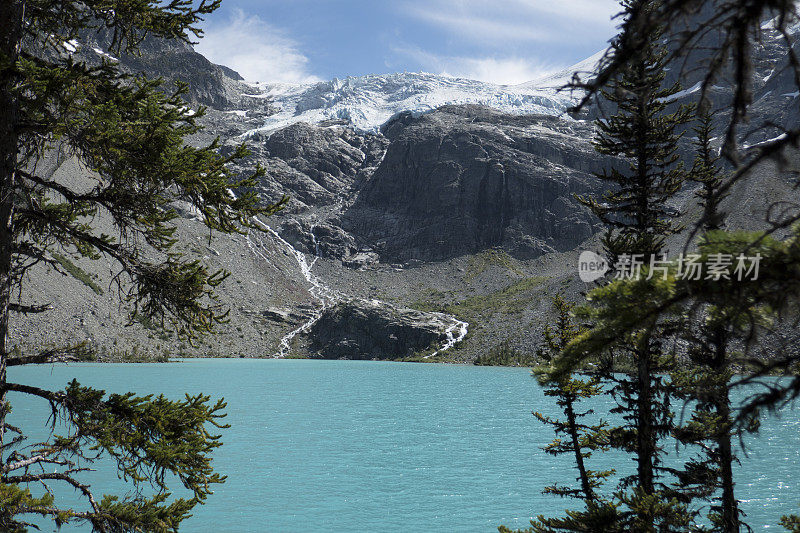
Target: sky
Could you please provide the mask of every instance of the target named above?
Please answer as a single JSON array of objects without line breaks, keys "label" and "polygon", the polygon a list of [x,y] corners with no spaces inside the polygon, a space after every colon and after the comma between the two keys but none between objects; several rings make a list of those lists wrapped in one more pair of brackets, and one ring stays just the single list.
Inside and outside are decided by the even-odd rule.
[{"label": "sky", "polygon": [[246,80],[276,83],[303,83],[370,74],[422,71],[475,79],[500,84],[519,84],[570,66],[605,48],[614,34],[617,21],[611,19],[620,9],[615,0],[224,0],[221,8],[203,23],[205,36],[196,48],[211,60],[237,70]]}]

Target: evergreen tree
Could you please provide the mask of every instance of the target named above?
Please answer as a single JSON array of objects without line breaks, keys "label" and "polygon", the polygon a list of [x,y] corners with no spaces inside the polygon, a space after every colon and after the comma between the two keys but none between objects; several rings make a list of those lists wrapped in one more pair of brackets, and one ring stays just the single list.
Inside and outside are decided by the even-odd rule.
[{"label": "evergreen tree", "polygon": [[737,323],[736,317],[729,314],[729,310],[705,305],[705,323],[697,327],[687,323],[681,335],[689,344],[689,366],[671,373],[673,386],[686,401],[695,403],[689,422],[676,429],[676,436],[683,445],[699,445],[703,453],[688,462],[683,471],[679,472],[676,490],[688,500],[698,498],[709,499],[720,489],[719,504],[711,507],[710,519],[716,530],[728,533],[740,531],[740,513],[734,491],[733,465],[736,461],[732,440],[740,432],[734,429],[729,384],[733,376],[732,362],[729,351],[729,340],[732,336],[728,329]]},{"label": "evergreen tree", "polygon": [[800,533],[800,516],[794,515],[790,515],[788,516],[783,516],[781,519],[781,524],[784,528],[792,533]]},{"label": "evergreen tree", "polygon": [[586,468],[585,461],[596,451],[606,451],[608,447],[608,424],[604,421],[588,426],[580,420],[595,412],[591,409],[581,413],[579,404],[602,394],[601,379],[595,375],[582,378],[571,375],[554,377],[552,364],[563,349],[581,332],[581,328],[574,323],[571,314],[574,306],[558,295],[552,299],[557,316],[555,330],[547,325],[543,334],[543,344],[536,355],[545,363],[537,367],[533,371],[540,384],[545,387],[544,395],[555,398],[557,404],[563,411],[565,419],[561,420],[551,418],[539,412],[533,413],[536,418],[543,423],[552,427],[556,435],[555,440],[543,449],[546,453],[556,456],[570,453],[574,457],[578,473],[579,489],[554,485],[545,488],[545,492],[565,497],[580,498],[588,504],[596,502],[598,497],[595,491],[606,477],[611,475],[614,471],[593,471]]},{"label": "evergreen tree", "polygon": [[[695,499],[718,498],[709,515],[714,531],[736,531],[742,524],[734,489],[732,469],[736,459],[733,450],[733,441],[744,432],[758,430],[760,408],[774,406],[782,391],[774,386],[765,393],[756,395],[743,406],[734,407],[731,402],[729,384],[736,362],[744,366],[745,360],[737,361],[730,350],[734,342],[744,345],[753,340],[754,328],[769,324],[776,310],[784,306],[785,294],[774,293],[775,287],[791,288],[791,299],[800,295],[800,274],[796,270],[787,284],[786,267],[800,257],[800,247],[797,236],[782,243],[760,233],[733,233],[714,231],[704,236],[698,243],[697,261],[704,269],[721,254],[737,257],[745,253],[762,257],[758,279],[732,277],[717,279],[685,277],[680,274],[681,266],[677,261],[670,265],[667,278],[619,280],[589,293],[592,304],[575,310],[578,315],[594,325],[566,347],[558,361],[562,373],[589,357],[618,345],[619,340],[637,332],[656,318],[670,320],[675,316],[684,317],[669,334],[686,341],[688,360],[680,362],[685,367],[671,371],[674,391],[693,404],[689,422],[673,429],[675,436],[684,444],[701,446],[702,453],[688,462],[683,470],[675,470],[675,485],[661,490],[661,498],[651,499],[654,505],[669,499],[686,508]],[[754,374],[761,375],[765,369],[776,369],[775,363],[761,363]],[[751,378],[739,377],[736,382],[743,384],[750,382]]]},{"label": "evergreen tree", "polygon": [[721,206],[722,201],[727,197],[727,192],[723,187],[723,176],[721,157],[714,145],[713,115],[710,110],[708,102],[700,102],[696,118],[697,123],[693,129],[696,136],[694,143],[695,149],[695,160],[688,178],[702,185],[697,194],[700,205],[703,209],[703,215],[698,227],[704,231],[711,231],[723,229],[725,214]]},{"label": "evergreen tree", "polygon": [[[720,490],[719,505],[712,506],[710,518],[715,530],[733,533],[740,532],[740,513],[734,491],[733,465],[735,461],[732,439],[739,436],[741,432],[734,429],[730,393],[730,383],[734,373],[731,343],[741,329],[743,317],[736,306],[724,306],[724,299],[694,306],[695,312],[688,315],[682,325],[680,335],[687,343],[688,362],[672,373],[672,385],[685,400],[694,404],[691,420],[675,431],[679,441],[687,445],[699,445],[702,450],[701,456],[688,462],[683,472],[679,473],[678,490],[691,498],[709,498]],[[699,228],[706,232],[718,231],[723,227],[725,215],[719,204],[725,196],[722,190],[723,175],[713,142],[712,116],[706,105],[701,105],[696,128],[696,157],[690,178],[702,185],[697,194],[703,213]]]},{"label": "evergreen tree", "polygon": [[[679,230],[668,207],[669,200],[680,190],[686,175],[678,154],[679,127],[690,120],[690,110],[682,106],[672,113],[668,110],[672,96],[680,90],[679,84],[664,87],[666,50],[659,44],[664,31],[656,31],[645,38],[635,57],[602,94],[616,109],[616,115],[597,121],[598,135],[594,146],[601,154],[619,157],[626,161],[623,167],[610,169],[597,176],[612,188],[600,198],[582,197],[581,201],[591,209],[608,227],[602,241],[610,262],[615,265],[618,276],[636,275],[633,265],[640,264],[644,273],[659,260],[664,250],[666,237]],[[661,443],[672,431],[669,389],[660,374],[669,368],[671,358],[663,355],[661,324],[654,320],[615,342],[617,365],[628,360],[633,367],[632,375],[619,378],[610,373],[605,376],[613,383],[611,393],[619,404],[613,411],[623,419],[623,425],[611,434],[614,447],[633,453],[637,464],[636,474],[623,479],[624,486],[634,488],[633,495],[628,500],[638,528],[649,530],[672,524],[673,518],[685,512],[679,506],[655,504],[669,489],[659,479],[664,470],[661,466],[663,451]],[[630,18],[642,10],[657,10],[657,2],[642,0],[623,0],[624,17]],[[611,46],[620,47],[633,37],[623,32]],[[626,26],[629,33],[637,31],[635,26]]]},{"label": "evergreen tree", "polygon": [[[210,453],[221,444],[212,429],[222,427],[224,403],[199,394],[177,402],[160,397],[110,394],[72,382],[59,392],[8,381],[6,369],[16,365],[76,360],[85,354],[76,343],[40,353],[11,354],[8,331],[10,313],[45,313],[48,304],[27,300],[23,284],[28,269],[43,265],[59,270],[54,254],[108,259],[117,265],[119,287],[134,313],[189,337],[207,332],[227,315],[212,295],[228,273],[209,271],[201,262],[183,257],[175,249],[172,201],[183,200],[200,210],[209,229],[227,233],[246,230],[253,216],[274,212],[275,206],[261,207],[254,193],[230,194],[230,189],[249,188],[262,171],[240,179],[231,174],[227,163],[246,154],[242,146],[229,157],[219,156],[216,142],[201,148],[188,147],[183,138],[198,131],[198,114],[190,113],[182,97],[185,87],[167,90],[158,81],[123,75],[110,60],[92,68],[75,60],[63,45],[83,33],[101,29],[114,35],[111,53],[133,52],[146,36],[186,41],[199,36],[198,22],[219,7],[219,0],[135,0],[4,0],[0,5],[0,531],[23,531],[27,516],[40,515],[60,524],[82,520],[98,531],[174,531],[196,503],[201,503],[224,478],[212,470]],[[52,406],[52,423],[63,422],[65,430],[43,442],[29,442],[28,428],[9,425],[9,392],[37,397]],[[137,486],[152,485],[157,491],[149,497],[136,490],[121,498],[110,494],[100,498],[80,477],[99,456],[115,460],[120,477]],[[90,171],[89,186],[82,187],[37,173],[36,161],[55,148],[69,151]],[[67,508],[52,494],[73,489],[84,497],[85,508]],[[97,214],[114,221],[115,236],[99,232],[93,225]],[[171,478],[190,491],[188,498],[170,499],[167,485]],[[42,497],[30,491],[47,488]]]},{"label": "evergreen tree", "polygon": [[[733,111],[725,116],[727,128],[722,138],[722,153],[733,168],[721,183],[717,157],[712,149],[710,116],[702,117],[698,129],[698,155],[692,172],[702,185],[700,196],[704,214],[698,232],[708,231],[698,244],[698,267],[704,272],[718,255],[761,257],[758,279],[688,279],[677,275],[679,267],[673,263],[667,280],[647,279],[617,281],[590,294],[592,305],[578,312],[594,326],[565,349],[559,361],[564,373],[587,358],[617,346],[620,340],[652,326],[654,322],[690,315],[671,332],[688,341],[690,358],[702,366],[672,376],[685,395],[699,401],[689,424],[676,432],[680,438],[709,447],[710,463],[698,468],[699,460],[679,474],[682,489],[708,495],[717,490],[723,492],[718,506],[712,510],[713,529],[733,531],[741,525],[731,478],[724,471],[736,460],[732,453],[723,460],[725,444],[742,432],[757,428],[759,413],[774,412],[800,396],[800,378],[797,373],[800,351],[794,344],[775,350],[763,344],[761,326],[780,314],[795,316],[800,295],[800,240],[796,213],[789,213],[779,221],[767,221],[776,230],[792,228],[789,238],[779,242],[764,232],[723,232],[724,213],[718,211],[719,201],[734,185],[746,183],[754,166],[768,158],[785,163],[785,149],[798,144],[798,128],[789,126],[781,136],[754,149],[739,151],[738,125],[747,121],[752,100],[752,53],[763,31],[763,22],[768,19],[784,37],[787,54],[793,58],[794,37],[788,29],[799,20],[796,3],[788,0],[761,2],[746,0],[723,0],[710,9],[702,0],[662,0],[654,11],[643,8],[629,10],[621,28],[626,38],[618,39],[601,62],[599,74],[587,83],[577,79],[570,85],[590,90],[579,108],[636,65],[643,46],[655,29],[683,18],[687,28],[676,35],[670,59],[680,64],[680,57],[701,52],[709,58],[701,86],[702,99],[718,80],[729,73],[734,92],[729,105]],[[756,383],[763,376],[778,373],[787,377],[779,382],[769,381],[764,391],[750,396],[741,406],[726,413],[727,387],[734,342],[743,348],[740,384]],[[796,516],[783,517],[784,528],[798,531]],[[798,61],[788,62],[789,78],[800,70]],[[763,355],[765,359],[746,358],[748,354]],[[712,33],[720,38],[705,39]],[[712,366],[722,370],[715,375]]]},{"label": "evergreen tree", "polygon": [[[602,394],[601,379],[597,376],[578,377],[572,374],[553,377],[553,364],[562,350],[583,331],[574,322],[571,314],[574,306],[558,295],[552,299],[557,316],[555,328],[547,326],[543,334],[542,345],[537,354],[543,364],[535,368],[533,372],[541,385],[545,387],[545,396],[553,397],[565,416],[563,420],[555,419],[538,412],[533,413],[537,419],[553,428],[556,438],[542,449],[547,453],[554,456],[569,454],[575,459],[579,488],[555,484],[544,489],[545,493],[582,500],[587,508],[578,511],[570,510],[565,517],[552,518],[541,515],[531,522],[531,527],[525,532],[534,533],[581,531],[621,531],[616,507],[597,494],[597,490],[606,478],[613,475],[614,471],[596,471],[588,469],[585,462],[597,451],[607,451],[609,438],[608,424],[601,420],[596,424],[588,425],[581,421],[586,417],[594,414],[594,410],[581,411],[581,404]],[[501,527],[500,533],[511,533],[507,528]]]},{"label": "evergreen tree", "polygon": [[[687,177],[678,153],[679,127],[691,120],[691,110],[683,105],[674,112],[669,112],[671,97],[681,90],[678,83],[664,88],[666,50],[659,44],[664,30],[651,34],[635,59],[603,92],[604,104],[616,108],[616,115],[596,120],[597,135],[593,145],[600,154],[622,158],[625,164],[608,169],[596,176],[611,188],[599,198],[582,196],[578,198],[608,226],[602,242],[612,264],[616,264],[621,255],[640,255],[645,264],[663,251],[665,238],[679,230],[674,221],[676,215],[668,207],[669,200],[677,194]],[[656,3],[651,0],[622,0],[625,16],[642,9],[656,9]],[[612,46],[618,46],[629,38],[625,34],[617,38]]]},{"label": "evergreen tree", "polygon": [[[786,62],[782,71],[800,90],[800,65],[795,52],[798,36],[790,30],[800,19],[797,3],[792,0],[717,0],[709,10],[707,0],[661,0],[656,10],[631,10],[622,23],[620,32],[629,38],[617,40],[600,61],[598,72],[588,80],[576,75],[568,87],[585,90],[586,94],[573,111],[577,111],[588,104],[637,58],[643,42],[661,26],[678,23],[687,23],[674,37],[669,60],[680,66],[686,57],[699,54],[707,58],[701,79],[700,92],[702,100],[721,78],[729,80],[733,89],[731,98],[722,106],[725,110],[722,155],[732,165],[731,174],[720,190],[727,191],[736,185],[748,183],[755,167],[768,159],[783,164],[788,162],[787,151],[800,143],[800,127],[787,125],[780,129],[771,119],[750,126],[750,130],[779,128],[783,134],[754,148],[742,150],[738,127],[756,117],[751,114],[754,78],[752,74],[754,55],[761,47],[753,45],[762,39],[766,20],[783,37],[782,49],[791,60]],[[787,349],[779,353],[771,353],[772,361],[752,374],[751,380],[770,373],[783,372],[788,377],[768,393],[756,395],[746,407],[743,418],[758,408],[772,410],[800,395],[800,377],[786,371],[800,362],[800,350]],[[762,283],[745,291],[748,298],[757,296],[783,309],[797,302],[794,276],[788,273],[782,283],[776,279],[771,287]],[[741,234],[732,236],[727,250],[732,254],[762,249],[763,235],[751,234],[752,241],[745,245]],[[800,220],[800,214],[788,213],[778,221],[767,221],[777,229],[791,228]],[[773,259],[782,261],[790,259],[785,250],[777,253]],[[762,272],[768,272],[770,258],[763,257]],[[782,267],[792,274],[796,265],[785,262]],[[694,283],[695,290],[712,291],[702,283]],[[799,232],[793,229],[791,243]],[[744,308],[753,302],[743,302]],[[681,70],[678,75],[688,74]]]}]

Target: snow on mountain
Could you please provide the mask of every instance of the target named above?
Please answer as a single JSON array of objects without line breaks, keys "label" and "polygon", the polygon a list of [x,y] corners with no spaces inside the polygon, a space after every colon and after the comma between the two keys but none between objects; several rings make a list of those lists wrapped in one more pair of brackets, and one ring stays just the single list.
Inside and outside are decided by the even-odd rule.
[{"label": "snow on mountain", "polygon": [[503,86],[472,80],[425,73],[398,73],[394,74],[353,77],[303,85],[271,84],[256,84],[263,93],[254,97],[268,99],[279,111],[267,118],[262,126],[250,132],[271,132],[296,122],[347,124],[360,131],[373,132],[393,116],[404,111],[421,114],[449,104],[480,104],[513,114],[533,114],[562,115],[573,102],[569,94],[558,92],[552,83],[531,83],[515,86]]},{"label": "snow on mountain", "polygon": [[562,70],[543,76],[535,80],[521,84],[515,87],[520,89],[557,90],[565,86],[572,80],[575,73],[578,73],[582,79],[589,78],[592,74],[596,72],[600,62],[606,53],[605,48],[582,61]]}]

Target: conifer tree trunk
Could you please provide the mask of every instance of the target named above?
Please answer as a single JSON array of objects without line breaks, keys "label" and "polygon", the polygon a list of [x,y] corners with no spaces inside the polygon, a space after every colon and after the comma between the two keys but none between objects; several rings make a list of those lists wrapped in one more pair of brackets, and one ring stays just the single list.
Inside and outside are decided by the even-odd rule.
[{"label": "conifer tree trunk", "polygon": [[726,390],[718,405],[718,412],[725,426],[725,431],[721,432],[718,444],[719,448],[721,470],[720,474],[722,487],[722,509],[723,531],[727,533],[739,533],[740,527],[737,502],[734,491],[734,483],[732,467],[734,459],[732,449],[730,433],[727,422],[730,418],[729,398]]},{"label": "conifer tree trunk", "polygon": [[652,412],[651,359],[646,339],[643,346],[637,352],[638,389],[637,404],[637,469],[639,484],[644,493],[649,495],[655,492],[653,467],[654,445],[653,417]]},{"label": "conifer tree trunk", "polygon": [[6,407],[5,400],[6,366],[9,349],[9,318],[12,281],[12,260],[14,203],[18,141],[19,102],[14,94],[14,86],[16,82],[15,64],[19,55],[23,28],[24,10],[24,0],[4,0],[0,7],[0,444],[2,444],[5,431],[5,421]]},{"label": "conifer tree trunk", "polygon": [[[718,384],[711,402],[720,422],[712,439],[716,445],[716,459],[719,469],[719,483],[722,489],[721,506],[721,530],[726,533],[739,533],[741,528],[738,507],[734,489],[733,466],[735,458],[731,441],[731,408],[729,383],[727,379]],[[703,228],[708,232],[723,229],[724,215],[719,206],[724,196],[720,196],[721,177],[717,159],[714,155],[712,145],[713,130],[712,115],[704,103],[699,114],[699,125],[694,129],[698,136],[698,155],[695,167],[703,187],[700,197],[704,211]],[[726,375],[730,364],[728,350],[729,338],[724,325],[716,324],[709,333],[713,348],[709,364],[711,371],[717,374]]]},{"label": "conifer tree trunk", "polygon": [[[636,349],[638,390],[637,395],[637,470],[640,488],[648,495],[655,493],[654,467],[653,463],[655,452],[655,433],[653,429],[653,417],[652,408],[653,396],[651,384],[652,374],[649,335],[644,331]],[[661,250],[652,250],[652,244],[647,240],[650,221],[650,186],[649,160],[651,156],[648,144],[649,124],[649,109],[648,105],[651,95],[644,90],[638,96],[638,105],[636,121],[636,139],[637,191],[638,199],[636,213],[637,239],[646,263]],[[637,72],[636,76],[640,80],[647,80],[645,57],[635,65]]]},{"label": "conifer tree trunk", "polygon": [[[720,481],[722,488],[722,528],[725,533],[740,533],[740,523],[738,509],[738,503],[735,497],[733,471],[733,463],[735,459],[732,449],[730,425],[731,416],[730,407],[729,388],[726,383],[719,391],[715,398],[715,407],[721,424],[717,436],[717,444],[719,456],[720,476]],[[718,329],[715,336],[715,370],[722,371],[727,362],[727,341],[724,330]]]},{"label": "conifer tree trunk", "polygon": [[567,416],[567,420],[570,428],[570,435],[580,478],[581,486],[585,496],[587,503],[593,501],[595,498],[586,469],[581,445],[577,419],[572,402],[566,405],[565,411]]}]

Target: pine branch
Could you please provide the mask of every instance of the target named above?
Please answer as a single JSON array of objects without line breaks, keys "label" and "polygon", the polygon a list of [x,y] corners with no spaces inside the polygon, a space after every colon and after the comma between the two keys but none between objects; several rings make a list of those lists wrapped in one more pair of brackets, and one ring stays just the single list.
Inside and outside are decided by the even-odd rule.
[{"label": "pine branch", "polygon": [[37,314],[52,310],[53,306],[52,304],[36,305],[24,305],[13,303],[9,304],[10,311],[22,314]]},{"label": "pine branch", "polygon": [[20,469],[26,469],[31,466],[44,463],[45,464],[52,464],[64,466],[71,464],[67,461],[60,459],[48,458],[53,452],[49,453],[44,453],[18,461],[14,463],[8,463],[0,466],[0,473],[2,473],[2,479],[9,483],[8,478],[5,474]]},{"label": "pine branch", "polygon": [[90,360],[92,353],[87,347],[85,343],[74,346],[46,351],[37,354],[28,356],[12,357],[8,358],[6,364],[8,367],[32,364],[50,364],[57,363],[78,362]]}]

